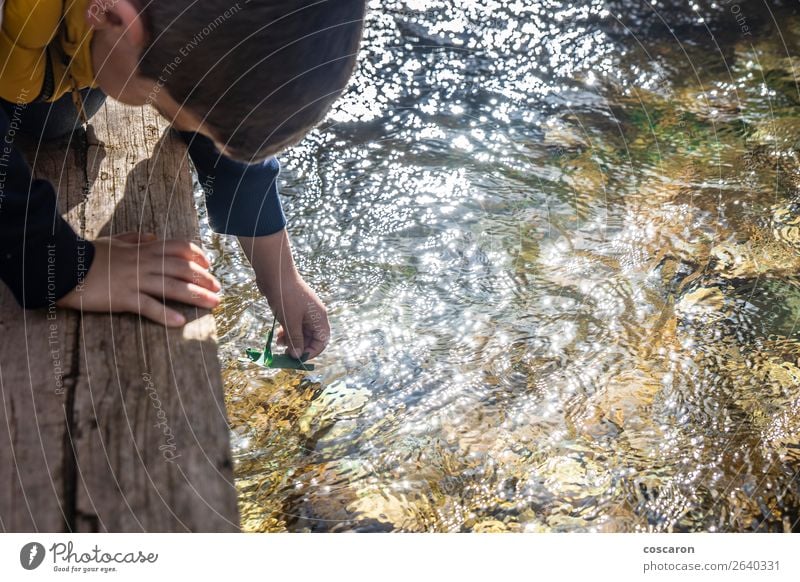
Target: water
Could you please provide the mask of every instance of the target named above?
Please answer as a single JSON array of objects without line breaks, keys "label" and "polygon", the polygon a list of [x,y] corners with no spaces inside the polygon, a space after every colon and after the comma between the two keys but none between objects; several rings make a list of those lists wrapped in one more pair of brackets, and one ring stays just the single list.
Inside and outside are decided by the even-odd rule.
[{"label": "water", "polygon": [[272,319],[235,241],[205,233],[226,295],[218,315],[244,528],[254,531],[785,531],[800,528],[800,331],[798,159],[800,92],[793,76],[800,44],[800,16],[789,6],[702,2],[676,10],[665,2],[388,0],[372,3],[362,62],[350,89],[324,126],[282,158],[285,204],[300,270],[329,306],[335,335],[313,374],[261,370],[241,360],[243,347],[259,345]]}]

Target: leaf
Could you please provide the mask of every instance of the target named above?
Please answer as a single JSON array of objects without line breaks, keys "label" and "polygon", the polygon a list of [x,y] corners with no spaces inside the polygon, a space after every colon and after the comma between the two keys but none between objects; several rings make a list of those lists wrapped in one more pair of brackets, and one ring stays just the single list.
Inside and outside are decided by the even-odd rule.
[{"label": "leaf", "polygon": [[274,355],[272,361],[269,365],[270,368],[285,369],[290,369],[310,371],[315,369],[314,364],[305,363],[302,360],[291,357],[285,354],[281,354],[277,355]]},{"label": "leaf", "polygon": [[301,359],[293,358],[285,354],[273,355],[271,351],[271,345],[277,320],[274,320],[266,339],[266,344],[263,352],[252,348],[247,348],[245,352],[249,359],[259,366],[277,369],[289,369],[310,371],[315,369],[315,365],[304,363],[309,354],[304,354]]}]

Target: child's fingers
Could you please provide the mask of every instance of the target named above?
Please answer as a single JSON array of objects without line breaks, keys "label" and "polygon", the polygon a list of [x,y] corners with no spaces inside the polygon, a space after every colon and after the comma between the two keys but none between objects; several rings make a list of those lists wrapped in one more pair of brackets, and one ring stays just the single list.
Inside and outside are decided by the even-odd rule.
[{"label": "child's fingers", "polygon": [[141,290],[156,298],[164,300],[173,300],[203,308],[211,309],[217,306],[220,301],[219,297],[211,291],[196,284],[171,277],[158,275],[152,275],[143,279]]},{"label": "child's fingers", "polygon": [[284,347],[288,346],[288,335],[286,332],[284,326],[280,325],[277,330],[275,338],[277,344]]},{"label": "child's fingers", "polygon": [[174,278],[194,283],[212,291],[220,291],[221,285],[213,275],[195,262],[173,257],[164,257],[162,261],[155,267],[153,274]]},{"label": "child's fingers", "polygon": [[305,350],[309,355],[308,359],[314,358],[324,351],[329,342],[330,336],[330,328],[326,325],[318,327],[307,325],[305,331],[306,335]]},{"label": "child's fingers", "polygon": [[144,317],[167,327],[180,327],[186,323],[185,318],[178,312],[168,307],[161,302],[146,294],[140,293],[138,297],[138,312]]},{"label": "child's fingers", "polygon": [[287,354],[292,357],[296,358],[300,358],[305,351],[305,339],[303,333],[302,325],[291,325],[286,332],[284,338],[284,344],[287,348]]},{"label": "child's fingers", "polygon": [[299,358],[304,353],[305,339],[301,329],[297,331],[295,336],[291,336],[286,330],[286,326],[281,325],[276,335],[276,340],[278,345],[283,346],[287,348],[286,353],[292,357]]},{"label": "child's fingers", "polygon": [[305,345],[305,350],[308,354],[308,359],[312,359],[322,353],[327,345],[327,341],[323,341],[322,339],[318,338],[313,338]]},{"label": "child's fingers", "polygon": [[190,241],[177,240],[158,241],[154,246],[158,253],[167,256],[181,257],[188,260],[194,261],[206,268],[210,268],[210,263],[200,247]]},{"label": "child's fingers", "polygon": [[[316,337],[312,334],[304,333],[304,346],[300,356],[307,353],[308,355],[307,359],[311,359],[322,353],[328,344],[328,340],[321,337]],[[277,334],[277,344],[283,346],[289,346],[287,335],[281,327]]]}]

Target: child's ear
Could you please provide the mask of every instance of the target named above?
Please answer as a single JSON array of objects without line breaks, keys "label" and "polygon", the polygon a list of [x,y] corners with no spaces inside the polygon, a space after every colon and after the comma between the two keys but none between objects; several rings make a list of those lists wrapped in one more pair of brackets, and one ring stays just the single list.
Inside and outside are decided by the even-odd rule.
[{"label": "child's ear", "polygon": [[89,24],[94,30],[104,30],[116,32],[119,37],[123,37],[133,45],[139,47],[144,45],[146,38],[144,20],[136,3],[132,0],[89,0],[86,17]]}]

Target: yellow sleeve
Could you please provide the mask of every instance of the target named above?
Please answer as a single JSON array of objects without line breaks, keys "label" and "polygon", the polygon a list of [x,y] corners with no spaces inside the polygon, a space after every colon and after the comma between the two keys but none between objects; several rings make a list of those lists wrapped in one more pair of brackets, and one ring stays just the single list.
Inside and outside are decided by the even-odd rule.
[{"label": "yellow sleeve", "polygon": [[45,77],[47,53],[46,48],[57,33],[62,15],[62,0],[6,0],[2,5],[2,16],[0,30],[0,97],[11,102],[30,102],[38,97]]}]

